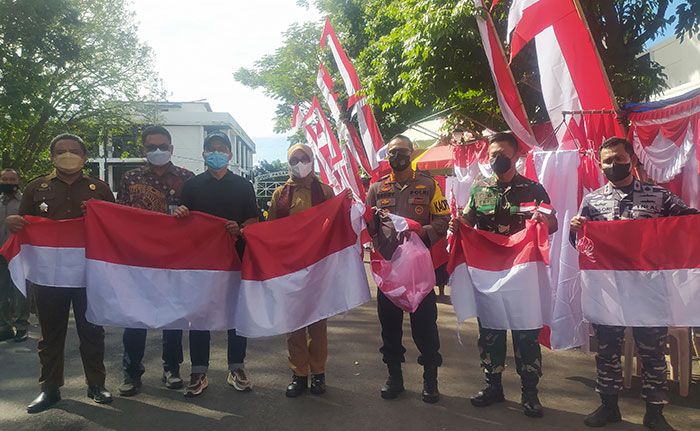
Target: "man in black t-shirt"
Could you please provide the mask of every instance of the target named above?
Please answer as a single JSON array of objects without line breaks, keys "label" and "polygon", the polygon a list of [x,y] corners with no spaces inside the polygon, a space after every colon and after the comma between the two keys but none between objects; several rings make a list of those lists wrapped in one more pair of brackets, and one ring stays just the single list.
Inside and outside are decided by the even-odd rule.
[{"label": "man in black t-shirt", "polygon": [[[203,212],[228,220],[225,226],[235,241],[238,254],[242,257],[244,242],[240,235],[241,228],[258,221],[260,212],[252,184],[247,180],[231,172],[228,167],[232,154],[230,140],[226,134],[216,133],[205,138],[203,157],[208,170],[186,182],[181,193],[181,206],[173,212],[176,217],[186,217],[190,210]],[[191,330],[189,334],[190,356],[192,367],[190,382],[185,391],[185,397],[195,397],[201,394],[208,386],[207,374],[210,354],[210,331],[199,331]],[[247,345],[247,339],[236,334],[235,328],[228,331],[228,383],[237,390],[242,392],[251,391],[252,385],[243,369]]]}]

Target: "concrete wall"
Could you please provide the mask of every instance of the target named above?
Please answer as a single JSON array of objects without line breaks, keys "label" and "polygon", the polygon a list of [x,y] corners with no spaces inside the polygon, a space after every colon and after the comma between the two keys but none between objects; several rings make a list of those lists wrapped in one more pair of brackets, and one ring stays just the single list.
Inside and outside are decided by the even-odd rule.
[{"label": "concrete wall", "polygon": [[173,163],[189,170],[197,174],[201,173],[205,170],[202,155],[202,147],[204,136],[204,128],[201,126],[168,126],[166,128],[171,134],[174,146]]},{"label": "concrete wall", "polygon": [[700,86],[700,39],[699,41],[696,34],[685,39],[682,43],[673,36],[668,37],[660,41],[650,48],[649,53],[651,59],[657,62],[665,67],[664,73],[668,76],[667,82],[669,89],[660,94],[656,99],[660,99],[677,96]]}]

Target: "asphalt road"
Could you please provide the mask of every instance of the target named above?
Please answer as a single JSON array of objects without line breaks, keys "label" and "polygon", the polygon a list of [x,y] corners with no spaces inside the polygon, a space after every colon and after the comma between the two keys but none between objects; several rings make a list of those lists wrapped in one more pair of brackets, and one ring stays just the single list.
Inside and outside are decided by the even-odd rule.
[{"label": "asphalt road", "polygon": [[[410,338],[410,329],[405,319],[404,343],[408,350],[404,373],[407,391],[397,400],[386,401],[380,398],[379,389],[387,375],[379,353],[380,333],[374,301],[329,321],[328,393],[324,396],[307,395],[297,399],[287,399],[283,392],[291,377],[287,366],[286,345],[284,336],[249,340],[246,367],[255,387],[251,393],[238,393],[226,384],[226,352],[225,333],[213,333],[209,388],[203,396],[195,399],[185,399],[180,391],[167,390],[161,385],[160,336],[159,331],[150,331],[147,344],[143,393],[131,398],[116,397],[112,405],[100,406],[87,399],[76,334],[72,321],[66,348],[66,384],[62,390],[63,399],[53,410],[29,416],[24,408],[37,394],[38,359],[36,353],[37,326],[31,328],[31,340],[20,344],[10,342],[0,343],[0,430],[157,430],[161,431],[180,430],[467,430],[511,431],[544,430],[587,430],[582,421],[585,415],[597,407],[598,399],[594,391],[594,361],[592,356],[576,351],[544,352],[544,375],[540,387],[540,396],[546,410],[544,419],[525,418],[519,406],[519,383],[510,351],[504,380],[507,402],[484,409],[473,408],[468,398],[483,387],[483,375],[478,366],[475,321],[458,326],[451,305],[439,304],[439,321],[444,364],[440,371],[441,402],[432,406],[420,401],[421,369],[415,362],[417,351]],[[665,409],[666,415],[677,430],[700,430],[700,383],[691,385],[691,396],[679,398],[676,384],[672,386],[672,404]],[[107,328],[106,344],[107,387],[116,394],[121,377],[120,369],[122,349],[121,329]],[[642,430],[643,404],[639,397],[639,381],[635,379],[635,387],[624,393],[621,404],[624,422],[605,428],[611,430]],[[190,371],[186,337],[183,376]]]}]

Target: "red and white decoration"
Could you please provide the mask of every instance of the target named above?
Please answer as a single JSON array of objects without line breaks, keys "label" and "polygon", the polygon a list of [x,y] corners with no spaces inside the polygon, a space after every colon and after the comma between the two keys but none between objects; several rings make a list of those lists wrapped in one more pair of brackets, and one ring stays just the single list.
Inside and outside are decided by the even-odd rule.
[{"label": "red and white decoration", "polygon": [[647,327],[670,326],[700,326],[700,242],[688,238],[698,238],[700,215],[628,221],[590,222],[585,224],[583,239],[579,239],[583,310],[585,318],[592,323],[620,326]]},{"label": "red and white decoration", "polygon": [[225,228],[226,220],[202,213],[193,213],[188,217],[179,219],[166,215],[100,201],[88,201],[85,223],[87,269],[86,274],[88,302],[87,319],[94,324],[117,327],[210,330],[223,330],[235,328],[235,309],[240,279],[240,262],[231,237]]},{"label": "red and white decoration", "polygon": [[369,288],[362,258],[362,251],[358,240],[363,224],[364,205],[354,204],[343,194],[301,213],[269,222],[248,226],[246,230],[246,249],[242,266],[242,281],[235,311],[237,332],[248,337],[268,336],[291,332],[317,321],[345,312],[370,300]]},{"label": "red and white decoration", "polygon": [[[489,63],[499,105],[505,121],[518,139],[528,147],[535,147],[537,143],[531,128],[513,76],[505,57],[504,51],[489,12],[484,11],[485,18],[479,13],[475,14],[485,52]],[[476,8],[484,8],[483,0],[473,0]]]},{"label": "red and white decoration", "polygon": [[551,292],[547,265],[549,261],[549,248],[546,224],[529,221],[527,228],[511,236],[505,236],[475,229],[462,224],[457,234],[451,237],[448,270],[451,274],[451,298],[459,322],[472,317],[478,317],[482,326],[486,328],[523,330],[540,328],[549,323],[551,314]]},{"label": "red and white decoration", "polygon": [[356,114],[361,138],[364,146],[370,169],[369,174],[373,175],[379,166],[379,162],[384,159],[384,145],[383,140],[370,105],[366,103],[366,98],[358,95],[361,85],[356,71],[344,50],[329,20],[326,20],[321,38],[321,47],[329,46],[344,82],[349,99],[347,109]]},{"label": "red and white decoration", "polygon": [[[521,48],[534,37],[536,45],[541,84],[544,100],[552,125],[556,128],[564,123],[564,111],[610,111],[609,117],[613,118],[616,105],[608,83],[607,76],[597,54],[595,46],[581,16],[572,0],[514,0],[509,11],[508,31],[511,42],[511,59],[515,57]],[[560,144],[567,127],[562,126],[557,134]]]},{"label": "red and white decoration", "polygon": [[350,188],[358,200],[363,201],[366,193],[359,176],[359,166],[361,163],[367,172],[372,172],[370,167],[359,137],[353,125],[343,121],[337,99],[337,95],[333,92],[334,84],[332,79],[322,64],[320,64],[317,76],[317,84],[326,103],[330,110],[338,132],[338,137],[341,143],[345,144],[341,151],[342,163],[337,161],[338,165],[333,168],[340,171],[340,176],[344,183],[343,185]]},{"label": "red and white decoration", "polygon": [[687,98],[682,98],[678,102],[662,105],[661,107],[640,112],[632,112],[629,116],[630,124],[629,139],[633,144],[636,152],[648,175],[654,180],[660,183],[674,182],[668,186],[683,197],[686,202],[695,207],[700,207],[700,171],[698,167],[700,158],[700,91],[696,91]]},{"label": "red and white decoration", "polygon": [[49,287],[82,288],[86,287],[85,276],[85,240],[83,218],[67,220],[55,221],[26,215],[25,219],[30,223],[19,233],[10,237],[0,250],[0,254],[6,259],[13,283],[26,296],[26,280],[36,284]]}]

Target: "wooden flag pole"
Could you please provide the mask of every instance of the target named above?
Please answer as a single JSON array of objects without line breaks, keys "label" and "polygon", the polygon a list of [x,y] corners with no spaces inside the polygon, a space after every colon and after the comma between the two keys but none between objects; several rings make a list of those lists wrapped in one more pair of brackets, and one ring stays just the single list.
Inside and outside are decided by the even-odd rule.
[{"label": "wooden flag pole", "polygon": [[589,24],[588,24],[587,20],[580,3],[579,0],[572,0],[583,23],[589,35],[589,39],[592,44],[597,57],[604,76],[605,82],[608,89],[609,94],[612,100],[615,111],[619,113],[620,109],[613,91],[612,86],[596,44],[593,39]]}]

